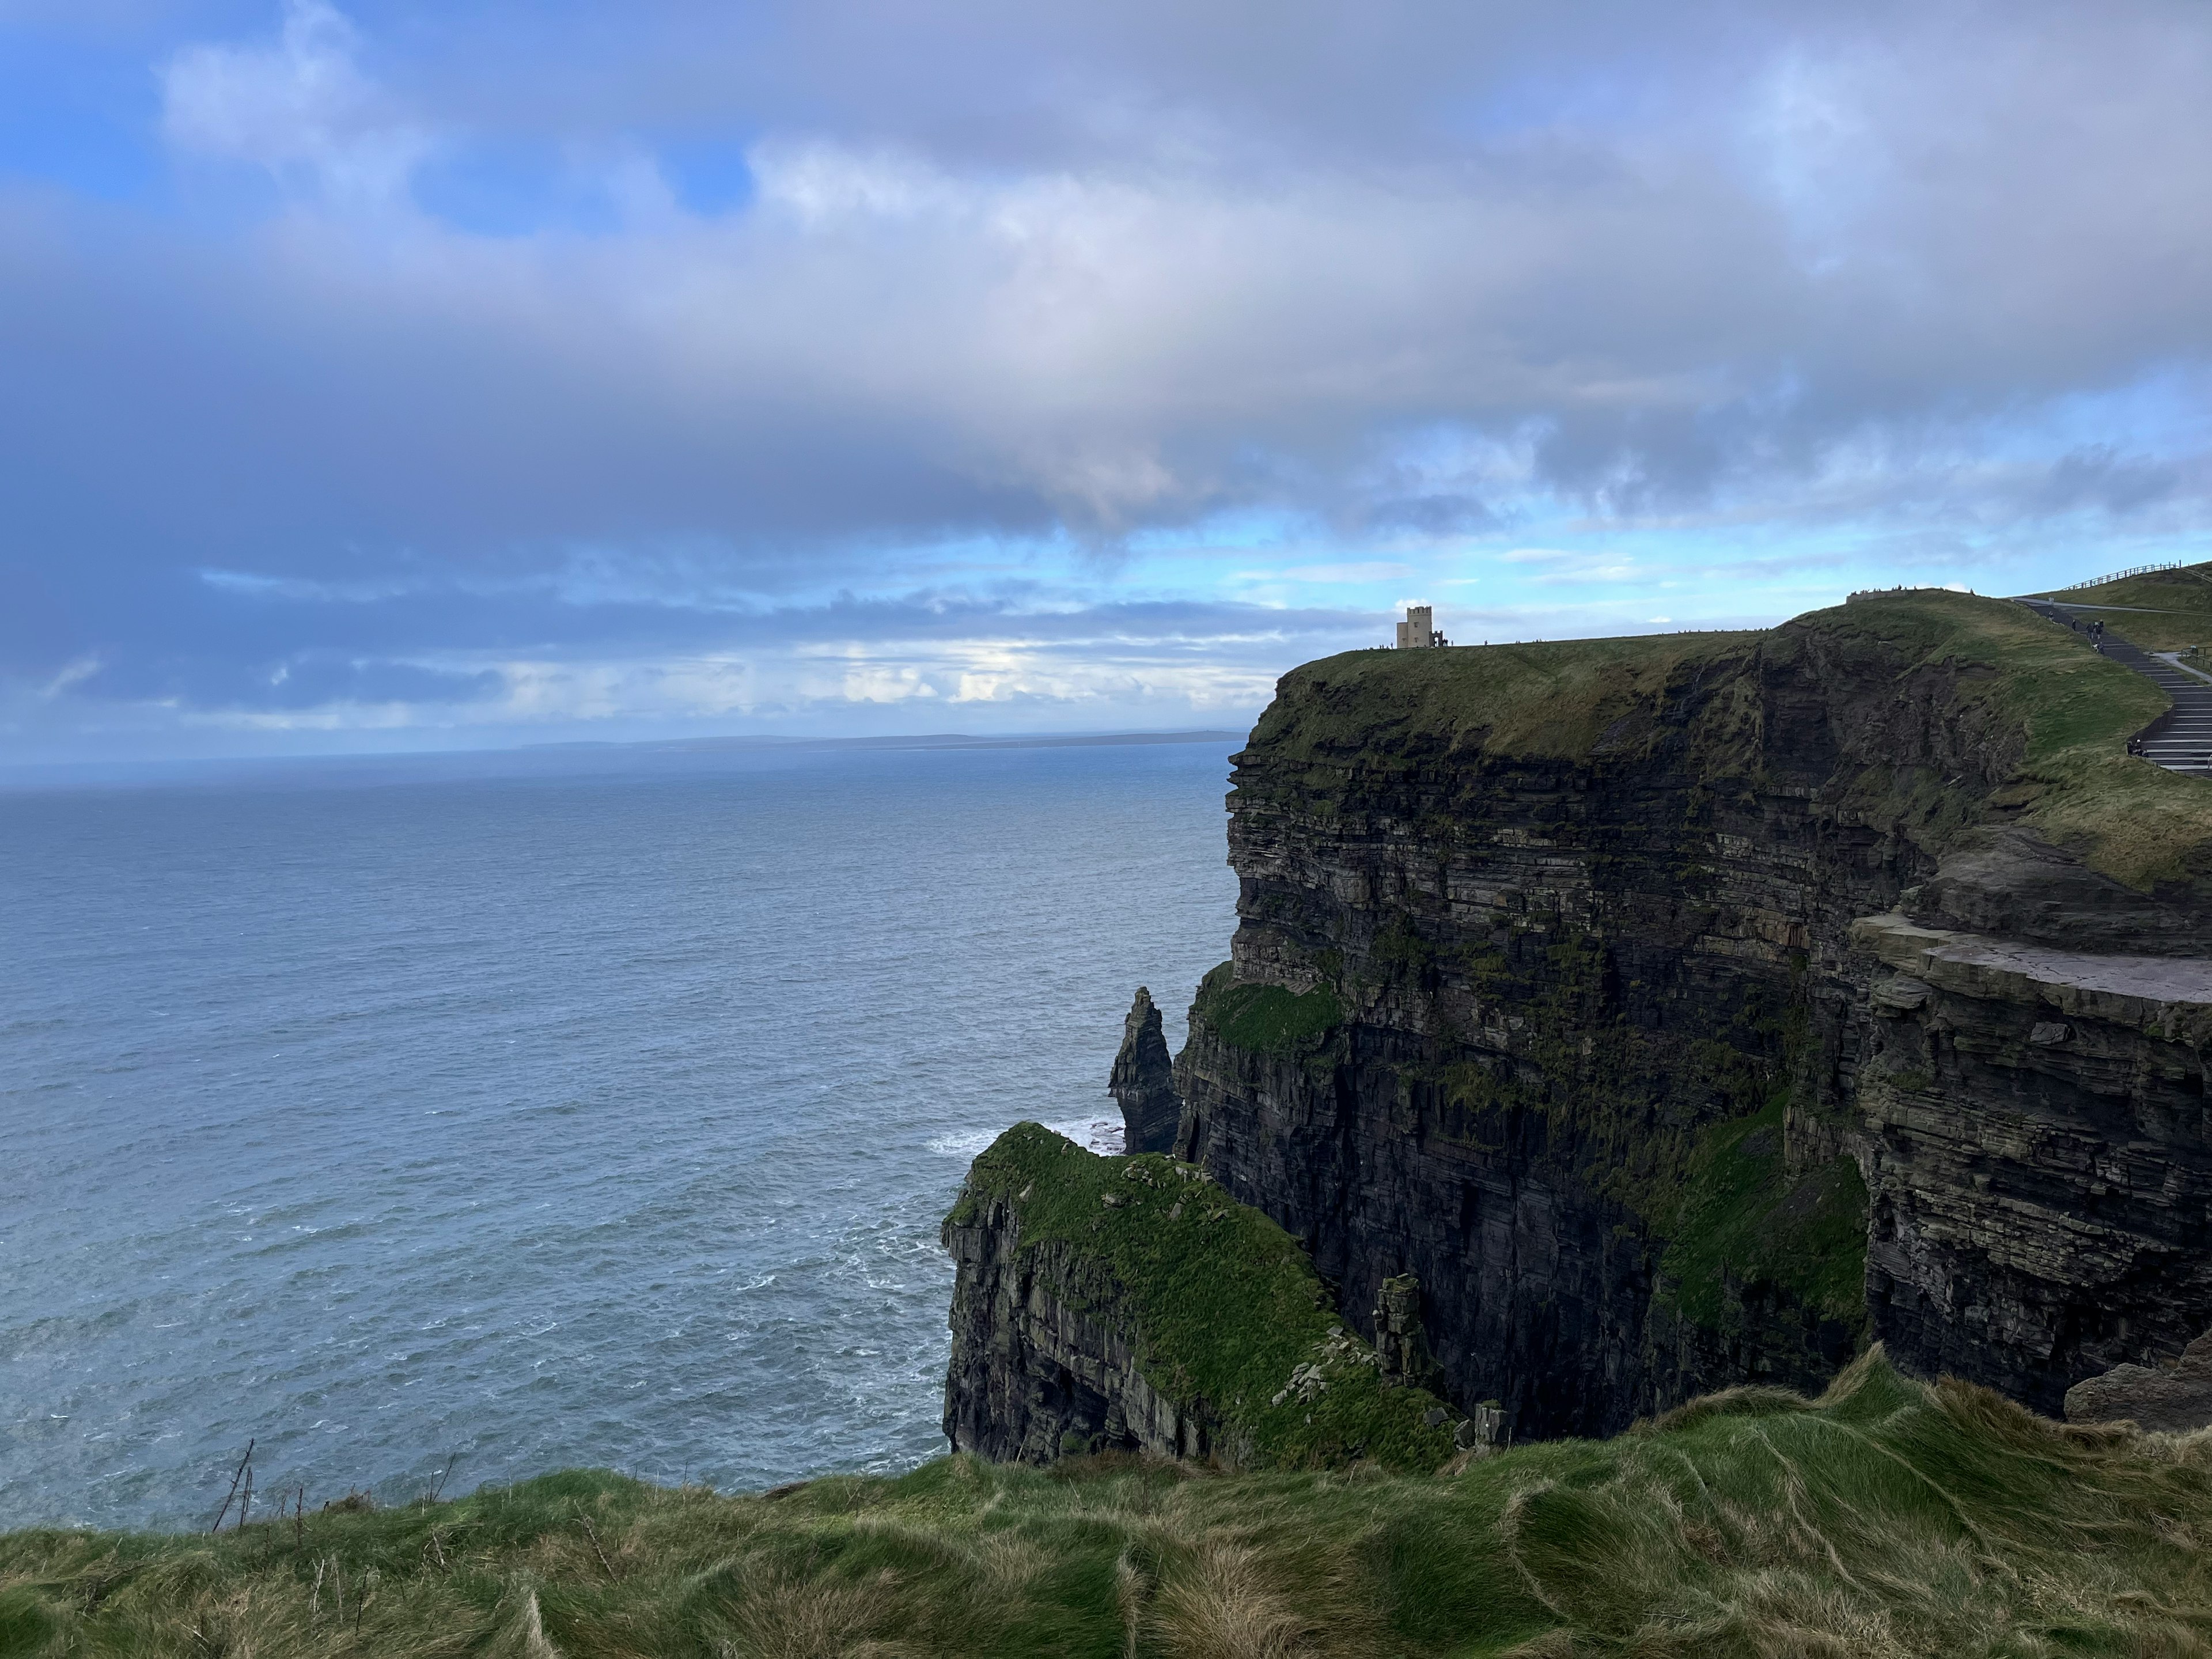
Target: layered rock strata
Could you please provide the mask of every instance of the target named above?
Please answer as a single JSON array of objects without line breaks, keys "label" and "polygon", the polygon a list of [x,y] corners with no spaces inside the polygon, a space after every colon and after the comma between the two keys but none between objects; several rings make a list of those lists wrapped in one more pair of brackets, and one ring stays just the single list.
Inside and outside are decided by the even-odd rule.
[{"label": "layered rock strata", "polygon": [[2118,1363],[2168,1359],[2212,1321],[2203,969],[2203,885],[2129,888],[2033,830],[2033,732],[2001,671],[1941,650],[1942,636],[2015,625],[1966,600],[1825,613],[1765,635],[1338,657],[1289,675],[1237,763],[1229,844],[1241,885],[1232,959],[1200,988],[1175,1078],[1185,1106],[1175,1150],[1303,1240],[1347,1309],[1384,1307],[1383,1281],[1411,1272],[1424,1285],[1426,1338],[1453,1400],[1498,1399],[1528,1434],[1607,1433],[1700,1391],[1752,1378],[1814,1389],[1873,1336],[1908,1367],[1953,1370],[2055,1413],[2069,1384]]},{"label": "layered rock strata", "polygon": [[1872,1198],[1866,1281],[1873,1328],[1921,1371],[1963,1374],[2055,1415],[2074,1382],[2124,1359],[2180,1353],[2212,1317],[2212,1146],[2204,1090],[2205,1054],[2212,1030],[2212,962],[2092,953],[1928,927],[1893,913],[1858,921],[1850,932],[1860,961],[1872,963],[1863,1017],[1850,1032],[1857,1144]]},{"label": "layered rock strata", "polygon": [[1024,1256],[1017,1205],[1001,1193],[986,1197],[941,1234],[957,1268],[944,1428],[952,1448],[997,1462],[1048,1462],[1066,1453],[1129,1449],[1195,1460],[1210,1455],[1219,1436],[1219,1419],[1204,1400],[1176,1401],[1153,1388],[1138,1364],[1131,1341],[1135,1332],[1115,1286],[1098,1283],[1078,1245],[1046,1244]]},{"label": "layered rock strata", "polygon": [[1111,1068],[1109,1091],[1121,1109],[1125,1131],[1124,1146],[1127,1152],[1164,1152],[1172,1147],[1182,1107],[1174,1085],[1172,1058],[1164,1036],[1162,1015],[1146,988],[1139,987],[1126,1020],[1124,1039]]},{"label": "layered rock strata", "polygon": [[[1017,1125],[976,1160],[941,1236],[957,1266],[944,1425],[954,1448],[999,1461],[1042,1463],[1067,1454],[1127,1449],[1242,1467],[1316,1467],[1363,1459],[1425,1473],[1451,1455],[1460,1419],[1400,1364],[1391,1369],[1338,1317],[1309,1260],[1272,1221],[1232,1200],[1196,1170],[1161,1157],[1098,1158],[1036,1124]],[[1418,1293],[1401,1297],[1412,1342],[1419,1346]]]},{"label": "layered rock strata", "polygon": [[2075,1384],[2065,1395],[2064,1408],[2069,1422],[2133,1422],[2148,1431],[2189,1432],[2212,1425],[2212,1332],[2191,1340],[2177,1364],[2168,1369],[2125,1364]]}]

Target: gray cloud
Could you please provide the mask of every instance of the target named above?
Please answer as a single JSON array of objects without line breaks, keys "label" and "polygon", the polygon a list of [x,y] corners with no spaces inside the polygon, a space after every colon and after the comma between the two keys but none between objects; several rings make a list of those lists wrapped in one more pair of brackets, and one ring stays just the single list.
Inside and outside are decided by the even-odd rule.
[{"label": "gray cloud", "polygon": [[[428,659],[750,648],[750,617],[836,617],[850,639],[935,637],[903,595],[942,589],[961,628],[1048,602],[1103,615],[1046,574],[948,580],[944,548],[981,541],[1015,565],[1251,514],[1323,529],[1347,546],[1485,534],[1564,510],[1606,524],[1892,524],[1939,539],[2070,517],[2203,528],[2205,362],[2212,341],[2212,20],[2197,6],[1694,7],[884,4],[529,9],[484,3],[262,14],[111,6],[97,29],[144,43],[179,194],[159,212],[20,185],[0,195],[1,672],[29,687],[97,659],[47,703],[167,696],[205,708],[472,697],[496,669]],[[434,170],[497,163],[526,208],[537,166],[599,217],[496,234],[426,208]],[[687,202],[685,145],[738,179],[711,212]],[[66,34],[64,15],[17,6],[0,25]]]}]

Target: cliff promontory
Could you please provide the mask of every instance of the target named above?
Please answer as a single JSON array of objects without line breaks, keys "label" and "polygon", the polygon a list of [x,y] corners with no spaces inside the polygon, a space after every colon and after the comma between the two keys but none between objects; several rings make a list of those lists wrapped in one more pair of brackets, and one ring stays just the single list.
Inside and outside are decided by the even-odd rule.
[{"label": "cliff promontory", "polygon": [[2069,1386],[2118,1364],[2170,1362],[2212,1323],[2212,1133],[2203,1093],[2212,974],[2202,954],[2212,905],[2212,787],[2130,758],[2125,744],[2164,699],[2073,633],[2010,603],[1922,592],[1869,598],[1765,632],[1341,655],[1289,674],[1235,764],[1229,850],[1241,884],[1232,957],[1200,988],[1175,1077],[1182,1109],[1174,1152],[1300,1239],[1357,1325],[1390,1277],[1417,1276],[1441,1393],[1461,1407],[1497,1397],[1530,1433],[1607,1433],[1703,1390],[1753,1379],[1814,1389],[1876,1338],[1909,1370],[1958,1373],[2055,1414]]},{"label": "cliff promontory", "polygon": [[1345,1326],[1304,1253],[1279,1228],[1188,1165],[1159,1155],[1103,1158],[1034,1123],[1014,1126],[975,1162],[942,1236],[958,1267],[944,1426],[954,1447],[1000,1462],[1047,1462],[1068,1453],[1139,1449],[1248,1468],[1322,1466],[1358,1459],[1426,1473],[1453,1454],[1458,1415]]}]

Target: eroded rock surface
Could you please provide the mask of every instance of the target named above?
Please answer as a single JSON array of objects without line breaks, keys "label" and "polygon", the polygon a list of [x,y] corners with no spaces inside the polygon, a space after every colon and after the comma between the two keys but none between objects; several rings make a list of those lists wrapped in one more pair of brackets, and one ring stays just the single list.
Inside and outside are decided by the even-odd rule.
[{"label": "eroded rock surface", "polygon": [[2144,1430],[2184,1432],[2212,1425],[2212,1332],[2191,1341],[2178,1364],[2170,1369],[2124,1364],[2072,1386],[2064,1396],[2066,1419],[2075,1422],[2133,1421]]},{"label": "eroded rock surface", "polygon": [[[1872,1202],[1867,1281],[1876,1330],[1922,1371],[1955,1370],[2055,1413],[2074,1382],[2123,1359],[2178,1354],[2212,1317],[2212,1139],[2207,1136],[2203,1061],[2212,1023],[2212,963],[2161,956],[2094,954],[1925,927],[1893,913],[1856,922],[1852,941],[1876,966],[1870,1018],[1858,1030],[1853,1093]],[[1923,992],[1906,1007],[1886,991],[1902,982]]]},{"label": "eroded rock surface", "polygon": [[[1815,1389],[1875,1336],[1908,1368],[1958,1372],[2054,1413],[2069,1385],[2120,1364],[2169,1360],[2212,1322],[2212,1133],[2204,1098],[2209,982],[2196,900],[2126,890],[2000,817],[2022,749],[1966,666],[1901,659],[1879,634],[1792,625],[1755,638],[1717,639],[1581,672],[1565,653],[1352,653],[1291,674],[1237,762],[1230,843],[1241,887],[1232,957],[1199,994],[1176,1078],[1186,1109],[1176,1150],[1306,1243],[1348,1310],[1377,1308],[1387,1276],[1417,1273],[1443,1393],[1514,1409],[1522,1434],[1608,1433],[1699,1392],[1749,1380]],[[1520,676],[1537,708],[1486,687],[1488,667]]]},{"label": "eroded rock surface", "polygon": [[[1127,1448],[1242,1467],[1323,1468],[1363,1460],[1401,1471],[1431,1472],[1452,1455],[1459,1417],[1408,1372],[1402,1339],[1394,1369],[1346,1325],[1307,1256],[1269,1219],[1231,1198],[1191,1166],[1155,1155],[1101,1158],[1036,1123],[1014,1125],[976,1159],[941,1236],[957,1266],[944,1425],[956,1449],[997,1460],[1043,1463],[1065,1454]],[[1401,1297],[1414,1348],[1419,1340],[1414,1296]]]},{"label": "eroded rock surface", "polygon": [[1167,1152],[1173,1145],[1182,1104],[1174,1085],[1172,1057],[1164,1037],[1162,1015],[1146,988],[1139,987],[1125,1024],[1125,1035],[1111,1071],[1109,1091],[1120,1105],[1125,1123],[1125,1150],[1132,1153]]},{"label": "eroded rock surface", "polygon": [[1172,1456],[1202,1458],[1213,1448],[1218,1422],[1202,1403],[1178,1402],[1154,1389],[1135,1363],[1129,1319],[1117,1316],[1115,1291],[1074,1248],[1053,1243],[1023,1254],[1015,1203],[998,1194],[981,1201],[962,1224],[947,1224],[942,1237],[957,1267],[951,1324],[954,1336],[943,1427],[954,1448],[999,1462],[1048,1462],[1066,1452],[1136,1448]]}]

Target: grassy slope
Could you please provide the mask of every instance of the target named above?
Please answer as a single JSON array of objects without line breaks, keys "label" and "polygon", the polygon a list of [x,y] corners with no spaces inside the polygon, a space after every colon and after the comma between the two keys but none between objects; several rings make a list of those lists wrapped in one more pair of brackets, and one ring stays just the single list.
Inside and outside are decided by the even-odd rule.
[{"label": "grassy slope", "polygon": [[2179,1439],[2064,1430],[1969,1386],[1904,1382],[1875,1355],[1860,1362],[1815,1406],[1768,1390],[1717,1396],[1612,1442],[1533,1444],[1445,1478],[1350,1471],[1224,1476],[1129,1459],[1070,1460],[1046,1473],[945,1458],[899,1480],[830,1479],[770,1495],[729,1498],[584,1471],[379,1513],[325,1513],[206,1539],[46,1530],[0,1536],[0,1651],[11,1656],[518,1656],[528,1659],[808,1659],[834,1656],[1939,1656],[2202,1654],[2212,1631],[2212,1435]]},{"label": "grassy slope", "polygon": [[1710,1328],[1725,1328],[1727,1316],[1723,1275],[1743,1284],[1776,1284],[1823,1316],[1857,1328],[1865,1321],[1864,1277],[1867,1194],[1856,1161],[1846,1156],[1824,1164],[1795,1184],[1789,1180],[1783,1154],[1784,1093],[1778,1092],[1765,1108],[1751,1117],[1707,1126],[1690,1158],[1678,1208],[1665,1225],[1668,1243],[1661,1265],[1673,1288],[1673,1298],[1685,1316]]},{"label": "grassy slope", "polygon": [[2212,645],[2212,563],[2176,568],[2046,596],[2072,605],[2123,607],[2117,611],[2095,612],[2111,630],[2149,650],[2165,651]]},{"label": "grassy slope", "polygon": [[1669,635],[1407,652],[1376,650],[1348,653],[1303,665],[1285,678],[1251,736],[1251,746],[1314,757],[1352,755],[1378,767],[1430,745],[1445,748],[1479,745],[1499,753],[1581,756],[1598,744],[1610,723],[1639,700],[1655,696],[1675,673],[1747,654],[1761,637],[1753,632]]},{"label": "grassy slope", "polygon": [[[1202,1398],[1246,1445],[1245,1460],[1264,1468],[1340,1462],[1352,1450],[1392,1468],[1430,1470],[1451,1454],[1451,1430],[1427,1425],[1425,1415],[1443,1403],[1422,1389],[1382,1387],[1368,1346],[1346,1331],[1308,1257],[1291,1238],[1261,1212],[1237,1203],[1193,1167],[1158,1154],[1109,1159],[1090,1152],[1036,1123],[1014,1126],[975,1160],[949,1225],[966,1224],[986,1195],[1003,1196],[1015,1204],[1024,1252],[1056,1243],[1074,1247],[1094,1307],[1130,1333],[1139,1368],[1157,1391],[1184,1403]],[[1282,1394],[1297,1368],[1319,1363],[1327,1385],[1310,1398]]]},{"label": "grassy slope", "polygon": [[1334,994],[1323,987],[1299,995],[1273,985],[1233,982],[1233,964],[1225,962],[1209,972],[1202,981],[1194,999],[1198,1013],[1224,1042],[1250,1052],[1288,1056],[1310,1050],[1342,1023],[1343,1011]]},{"label": "grassy slope", "polygon": [[1918,593],[1865,601],[1799,618],[1788,628],[1828,629],[1899,663],[1900,674],[1939,663],[1992,672],[1961,677],[1956,697],[1960,716],[2018,738],[2021,759],[2012,781],[1980,805],[1980,817],[2025,823],[2056,843],[2075,848],[2093,866],[2141,889],[2162,882],[2201,883],[2212,877],[2212,786],[2127,756],[2126,740],[2166,708],[2165,695],[2140,677],[2094,651],[2079,635],[2008,602],[1941,593]]}]

